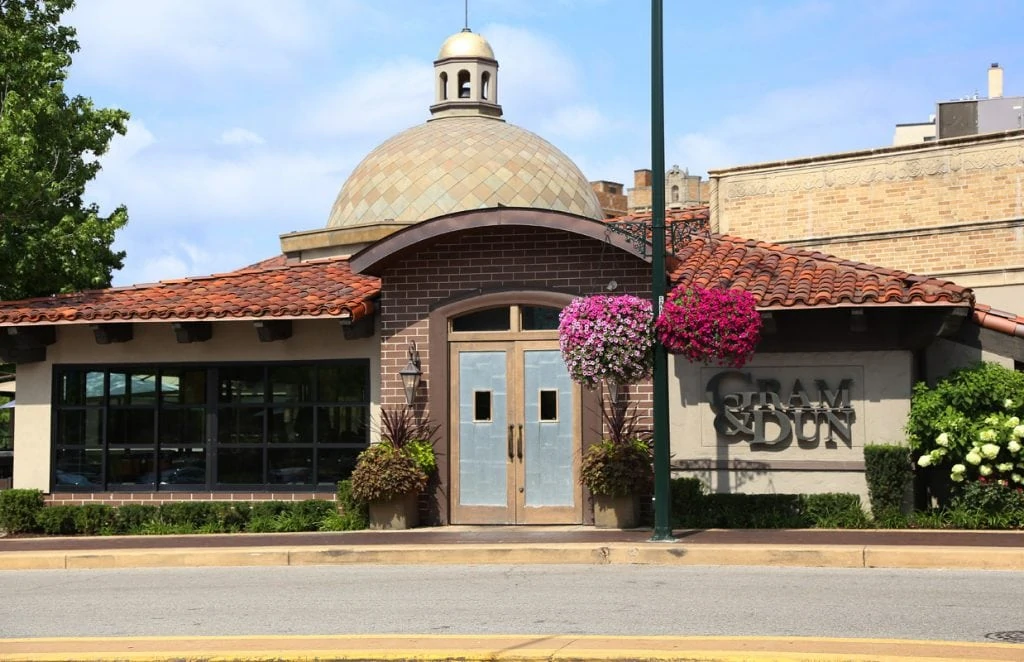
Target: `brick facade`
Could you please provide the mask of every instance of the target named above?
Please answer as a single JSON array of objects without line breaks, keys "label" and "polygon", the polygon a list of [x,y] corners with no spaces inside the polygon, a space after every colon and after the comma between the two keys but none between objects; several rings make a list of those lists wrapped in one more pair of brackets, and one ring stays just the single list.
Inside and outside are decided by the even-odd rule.
[{"label": "brick facade", "polygon": [[142,505],[155,505],[184,501],[240,501],[245,502],[268,501],[301,501],[315,499],[333,501],[337,499],[334,491],[326,492],[205,492],[99,492],[93,493],[71,492],[57,492],[46,495],[45,499],[47,506],[100,504],[111,506],[117,506],[133,504]]},{"label": "brick facade", "polygon": [[830,155],[795,161],[756,165],[711,172],[711,220],[713,229],[722,233],[813,249],[855,260],[923,274],[942,276],[976,287],[1024,283],[1024,131],[1009,132],[853,153]]},{"label": "brick facade", "polygon": [[[404,393],[398,373],[408,360],[407,350],[409,341],[415,341],[421,360],[422,380],[421,393],[431,388],[431,365],[433,360],[446,360],[446,356],[433,357],[429,341],[429,313],[437,304],[460,297],[504,288],[561,292],[577,295],[602,293],[611,279],[619,284],[616,292],[650,296],[650,267],[648,263],[600,241],[556,230],[496,227],[469,231],[448,237],[405,258],[402,266],[388,268],[383,275],[380,307],[381,363],[381,406],[405,406]],[[645,397],[648,403],[637,403],[649,410],[649,390],[638,386],[633,388]]]}]

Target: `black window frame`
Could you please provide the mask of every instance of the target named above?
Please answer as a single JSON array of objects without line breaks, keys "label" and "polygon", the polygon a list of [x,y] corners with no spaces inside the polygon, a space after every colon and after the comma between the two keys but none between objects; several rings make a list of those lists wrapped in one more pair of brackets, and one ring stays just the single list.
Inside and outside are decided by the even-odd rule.
[{"label": "black window frame", "polygon": [[[370,360],[368,358],[264,362],[89,364],[56,364],[53,369],[51,419],[51,492],[159,492],[319,491],[333,488],[336,481],[347,477],[359,452],[369,446],[371,394]],[[245,409],[262,414],[262,433],[259,442],[227,443],[221,441],[220,412]],[[255,451],[261,456],[258,481],[224,482],[218,465],[222,452],[230,449]],[[112,440],[112,412],[153,412],[152,439],[125,444]],[[238,369],[259,371],[262,382],[261,400],[223,401],[220,390],[222,374]],[[205,371],[205,392],[202,402],[164,401],[163,377],[188,371]],[[153,394],[140,403],[111,401],[111,374],[151,373],[155,377]],[[74,411],[99,412],[99,445],[75,444],[63,443],[67,438],[61,416]],[[161,422],[172,411],[203,410],[202,443],[168,435]],[[116,483],[112,480],[111,459],[123,455],[139,449],[138,457],[144,466],[148,455],[153,481]],[[287,408],[293,410],[295,420],[301,412],[311,421],[305,434],[291,441],[273,441],[270,428],[270,416]],[[201,448],[202,469],[183,472],[190,483],[163,482],[165,468],[160,458],[187,450],[186,456]],[[286,369],[305,381],[307,394],[291,399],[274,398],[272,377],[277,369]],[[65,376],[81,373],[82,397],[78,403],[65,404],[61,387]],[[329,393],[321,376],[323,370],[339,370],[353,381]],[[98,401],[89,402],[87,373],[101,373],[103,386]],[[286,458],[290,456],[305,459],[305,466],[274,470],[272,457]],[[82,452],[82,458],[71,471],[58,465],[58,459],[66,452]],[[338,427],[327,428],[328,420],[345,421],[344,439],[323,440],[328,428],[338,434]],[[320,461],[329,457],[339,465],[335,470]],[[205,482],[190,482],[201,471],[205,473]],[[92,458],[88,458],[89,452],[99,457],[98,471]],[[130,393],[132,380],[127,377],[125,391]],[[64,482],[58,481],[58,471],[64,471]],[[150,474],[137,472],[136,480]],[[324,396],[335,400],[321,400],[321,390]]]}]

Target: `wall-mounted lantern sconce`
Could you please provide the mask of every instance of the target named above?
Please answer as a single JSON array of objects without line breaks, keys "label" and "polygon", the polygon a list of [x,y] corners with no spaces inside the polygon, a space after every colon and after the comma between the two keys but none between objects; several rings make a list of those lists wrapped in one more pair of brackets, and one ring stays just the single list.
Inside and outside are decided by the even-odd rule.
[{"label": "wall-mounted lantern sconce", "polygon": [[410,341],[408,349],[408,355],[409,359],[405,367],[400,370],[399,374],[402,380],[407,406],[411,407],[415,399],[416,390],[419,384],[422,373],[420,366],[420,361],[415,343]]},{"label": "wall-mounted lantern sconce", "polygon": [[610,402],[613,404],[618,404],[619,400],[619,384],[612,380],[606,380],[606,386],[609,396]]}]

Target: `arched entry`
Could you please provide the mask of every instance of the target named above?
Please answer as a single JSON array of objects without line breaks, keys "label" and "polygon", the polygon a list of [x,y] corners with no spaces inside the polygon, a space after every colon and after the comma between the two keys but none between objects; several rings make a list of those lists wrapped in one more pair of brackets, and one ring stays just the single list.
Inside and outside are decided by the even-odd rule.
[{"label": "arched entry", "polygon": [[582,443],[581,389],[571,381],[560,354],[557,335],[558,313],[570,297],[562,295],[543,296],[543,301],[515,299],[515,303],[505,303],[507,296],[485,297],[451,308],[446,316],[449,394],[448,429],[449,442],[450,522],[457,524],[581,524],[583,515],[582,492],[578,480]]}]

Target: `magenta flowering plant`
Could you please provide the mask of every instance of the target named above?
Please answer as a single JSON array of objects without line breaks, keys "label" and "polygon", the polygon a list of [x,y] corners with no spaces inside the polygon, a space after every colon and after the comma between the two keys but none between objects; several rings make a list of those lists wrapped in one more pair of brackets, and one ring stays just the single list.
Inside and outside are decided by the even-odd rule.
[{"label": "magenta flowering plant", "polygon": [[559,335],[561,352],[571,378],[587,388],[595,388],[603,381],[625,384],[635,383],[650,376],[653,363],[653,315],[651,301],[630,295],[594,295],[575,299],[560,312]]},{"label": "magenta flowering plant", "polygon": [[655,326],[656,335],[668,352],[682,355],[692,362],[715,363],[736,368],[742,367],[751,358],[760,339],[761,321],[752,295],[741,290],[693,287],[680,284],[669,293]]}]

